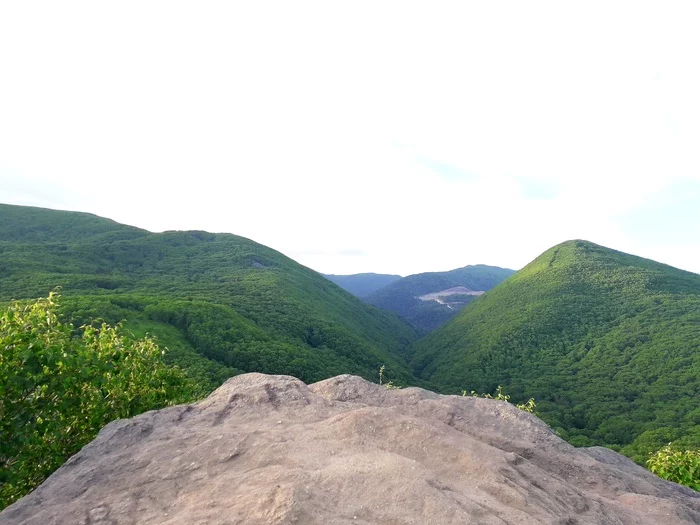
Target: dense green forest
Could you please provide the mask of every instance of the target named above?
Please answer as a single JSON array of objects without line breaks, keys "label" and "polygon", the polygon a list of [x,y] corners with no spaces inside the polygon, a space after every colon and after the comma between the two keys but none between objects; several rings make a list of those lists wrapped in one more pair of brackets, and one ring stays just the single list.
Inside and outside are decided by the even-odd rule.
[{"label": "dense green forest", "polygon": [[539,415],[574,445],[610,445],[642,462],[649,453],[672,441],[692,447],[700,444],[700,276],[583,241],[568,241],[549,250],[521,270],[465,308],[460,315],[416,344],[410,360],[416,374],[446,392],[457,392],[461,389],[492,391],[500,384],[518,401],[536,398]]},{"label": "dense green forest", "polygon": [[417,384],[447,393],[470,391],[493,393],[500,384],[516,403],[536,398],[538,414],[574,445],[609,445],[641,462],[670,441],[681,447],[698,447],[700,438],[700,276],[582,241],[571,241],[552,248],[519,272],[483,266],[403,278],[383,288],[374,297],[396,288],[394,312],[442,323],[444,312],[416,312],[415,297],[457,286],[489,291],[466,306],[458,316],[420,341],[418,330],[393,313],[368,305],[317,273],[298,264],[278,252],[239,236],[198,231],[152,233],[88,214],[0,205],[0,306],[8,306],[13,299],[32,300],[60,287],[63,318],[78,327],[99,318],[112,325],[124,320],[124,331],[138,338],[151,333],[166,350],[165,363],[179,366],[202,396],[231,376],[246,371],[293,375],[309,382],[348,372],[376,381],[379,368],[384,366],[384,379],[396,385]]},{"label": "dense green forest", "polygon": [[396,313],[423,332],[433,330],[458,314],[461,309],[477,297],[472,295],[451,296],[449,305],[436,302],[419,300],[419,296],[439,292],[450,288],[462,286],[474,291],[487,291],[513,274],[513,270],[483,265],[471,265],[446,272],[433,272],[410,275],[385,286],[366,298],[367,302],[385,310]]},{"label": "dense green forest", "polygon": [[325,277],[352,294],[360,298],[365,298],[380,289],[400,279],[399,275],[369,273],[360,273],[362,274],[342,275],[324,274]]},{"label": "dense green forest", "polygon": [[310,382],[343,373],[351,373],[375,380],[379,367],[385,364],[392,379],[404,385],[416,382],[401,357],[417,337],[416,330],[393,315],[366,304],[318,274],[275,251],[244,238],[228,234],[215,234],[199,231],[152,233],[88,214],[5,205],[0,205],[0,302],[41,297],[60,286],[65,314],[77,325],[99,318],[113,324],[125,319],[125,327],[136,335],[153,334],[169,348],[168,359],[213,388],[235,373],[250,371],[293,375]]}]

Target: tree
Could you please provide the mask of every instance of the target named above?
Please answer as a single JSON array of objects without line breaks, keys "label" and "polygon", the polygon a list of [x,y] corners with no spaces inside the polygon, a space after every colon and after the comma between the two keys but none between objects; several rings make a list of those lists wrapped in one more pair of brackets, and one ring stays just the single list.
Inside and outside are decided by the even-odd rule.
[{"label": "tree", "polygon": [[131,417],[148,410],[191,400],[195,388],[179,369],[165,365],[162,359],[163,352],[152,338],[133,340],[123,336],[120,323],[113,327],[103,323],[82,326],[77,330],[70,324],[61,322],[57,315],[59,295],[54,293],[29,305],[14,303],[0,316],[0,509],[29,492],[94,437],[105,424],[114,419]]}]

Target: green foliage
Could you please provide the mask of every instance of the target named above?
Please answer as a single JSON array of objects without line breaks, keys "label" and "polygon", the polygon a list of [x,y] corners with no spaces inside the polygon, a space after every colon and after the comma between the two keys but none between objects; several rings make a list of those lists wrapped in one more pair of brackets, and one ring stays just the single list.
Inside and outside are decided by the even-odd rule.
[{"label": "green foliage", "polygon": [[[499,385],[496,389],[496,395],[494,396],[488,393],[484,394],[479,394],[473,390],[472,391],[462,390],[462,396],[479,397],[501,401],[504,401],[510,403],[511,396],[504,393],[503,387]],[[536,401],[531,397],[528,401],[522,404],[516,404],[515,407],[529,413],[535,413],[536,407]]]},{"label": "green foliage", "polygon": [[151,338],[132,340],[123,336],[119,325],[112,327],[106,324],[82,326],[78,333],[72,325],[62,323],[57,316],[57,295],[52,295],[25,306],[15,303],[0,316],[0,509],[33,489],[68,458],[96,436],[98,431],[109,421],[133,416],[144,411],[190,400],[197,393],[179,369],[166,366],[162,359],[163,352]]},{"label": "green foliage", "polygon": [[373,379],[379,366],[386,362],[402,385],[416,383],[402,356],[417,337],[416,330],[393,315],[363,303],[318,274],[275,251],[238,236],[194,231],[153,234],[90,215],[0,204],[0,302],[37,297],[61,285],[65,316],[78,325],[99,317],[112,324],[125,320],[125,326],[142,334],[148,331],[167,343],[170,350],[165,359],[180,366],[208,392],[233,374],[252,371],[293,375],[309,383],[347,372]]},{"label": "green foliage", "polygon": [[0,205],[0,241],[39,242],[58,242],[73,241],[77,239],[97,239],[108,240],[123,239],[142,235],[146,232],[137,228],[119,224],[112,220],[99,217],[89,213],[71,212],[63,212],[39,208],[7,205]]},{"label": "green foliage", "polygon": [[379,384],[382,385],[387,389],[392,390],[401,389],[401,386],[395,385],[394,385],[393,381],[390,381],[384,382],[384,376],[386,369],[385,365],[380,366],[379,375]]},{"label": "green foliage", "polygon": [[519,409],[529,413],[536,413],[536,403],[533,397],[524,403],[514,405]]},{"label": "green foliage", "polygon": [[383,385],[383,380],[386,367],[385,365],[382,365],[379,370],[379,384],[382,385]]},{"label": "green foliage", "polygon": [[422,273],[405,277],[387,285],[366,297],[367,302],[383,309],[397,314],[422,331],[430,331],[440,326],[456,315],[467,304],[474,300],[476,296],[450,296],[450,305],[443,304],[433,301],[424,301],[417,298],[420,296],[441,291],[451,288],[461,286],[478,291],[490,289],[514,273],[512,270],[482,265],[475,265],[444,272]]},{"label": "green foliage", "polygon": [[[458,392],[461,385],[469,384],[479,391],[491,391],[502,384],[516,400],[537,399],[537,414],[573,444],[614,446],[643,464],[649,452],[672,440],[683,440],[688,447],[700,447],[700,412],[697,401],[700,390],[700,276],[582,241],[570,241],[550,249],[520,271],[467,306],[458,317],[415,344],[409,360],[416,374],[446,393]],[[647,434],[659,430],[663,435]]]},{"label": "green foliage", "polygon": [[[679,450],[683,450],[696,449],[700,448],[700,425],[693,425],[691,426],[687,425],[667,426],[645,431],[630,444],[620,448],[620,452],[628,456],[641,465],[645,465],[649,456],[670,443],[673,448]],[[685,420],[693,420],[686,416]]]},{"label": "green foliage", "polygon": [[647,464],[648,468],[656,475],[670,481],[685,485],[695,490],[700,491],[700,450],[676,450],[670,445],[663,448],[654,454],[648,459]]},{"label": "green foliage", "polygon": [[157,342],[160,346],[166,348],[166,352],[163,357],[166,364],[177,366],[199,387],[198,399],[205,397],[229,378],[242,372],[241,371],[208,358],[198,352],[187,339],[182,331],[171,325],[141,318],[132,314],[130,321],[124,324],[124,329],[134,338],[142,338],[158,332]]}]

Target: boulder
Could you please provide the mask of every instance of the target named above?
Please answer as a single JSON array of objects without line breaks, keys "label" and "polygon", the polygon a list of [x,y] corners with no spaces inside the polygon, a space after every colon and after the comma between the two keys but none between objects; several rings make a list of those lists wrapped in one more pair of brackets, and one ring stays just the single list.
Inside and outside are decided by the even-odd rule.
[{"label": "boulder", "polygon": [[291,377],[247,374],[232,378],[199,403],[149,412],[134,418],[112,422],[90,443],[30,494],[0,513],[2,525],[222,525],[301,524],[336,525],[547,524],[672,525],[700,523],[700,493],[661,479],[611,450],[601,448],[577,449],[563,441],[542,421],[508,403],[488,399],[440,395],[417,388],[391,390],[347,374],[309,385]]}]

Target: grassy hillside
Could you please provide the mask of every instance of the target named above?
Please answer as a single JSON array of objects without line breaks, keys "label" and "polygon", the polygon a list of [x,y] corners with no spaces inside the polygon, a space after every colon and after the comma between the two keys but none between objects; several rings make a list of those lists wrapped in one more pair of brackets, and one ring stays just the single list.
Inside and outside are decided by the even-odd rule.
[{"label": "grassy hillside", "polygon": [[342,275],[324,274],[325,277],[350,293],[360,298],[366,297],[380,289],[402,278],[398,275],[368,273],[362,273],[362,274]]},{"label": "grassy hillside", "polygon": [[512,274],[513,270],[483,265],[472,265],[445,272],[434,272],[411,275],[389,284],[366,298],[367,302],[388,311],[395,313],[423,331],[430,331],[440,326],[456,315],[467,304],[474,300],[477,296],[463,295],[452,297],[449,305],[436,302],[419,300],[418,297],[460,286],[476,291],[489,290]]},{"label": "grassy hillside", "polygon": [[418,375],[447,391],[471,390],[492,391],[500,384],[518,401],[535,396],[540,415],[575,445],[614,444],[638,460],[667,442],[681,438],[688,442],[700,442],[700,276],[583,241],[568,241],[551,249],[463,310],[460,315],[416,344],[410,361]]},{"label": "grassy hillside", "polygon": [[418,337],[414,329],[394,316],[366,304],[313,271],[271,249],[235,235],[190,231],[155,234],[86,214],[4,205],[0,205],[0,302],[43,296],[60,285],[64,305],[78,324],[99,317],[113,323],[126,318],[128,327],[137,332],[151,331],[171,347],[169,359],[187,368],[189,373],[217,385],[223,378],[242,370],[295,375],[307,382],[343,373],[351,373],[375,380],[380,366],[385,364],[396,382],[409,384],[413,379],[400,355]]}]

